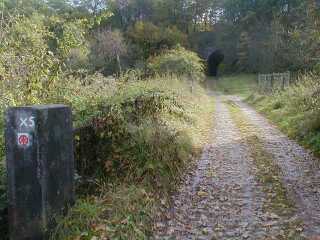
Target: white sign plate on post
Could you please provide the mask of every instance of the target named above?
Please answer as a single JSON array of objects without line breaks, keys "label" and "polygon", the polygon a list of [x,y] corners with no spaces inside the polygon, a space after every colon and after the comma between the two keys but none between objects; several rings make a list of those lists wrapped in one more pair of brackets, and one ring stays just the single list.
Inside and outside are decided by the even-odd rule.
[{"label": "white sign plate on post", "polygon": [[32,138],[30,134],[28,133],[18,133],[17,136],[17,143],[19,147],[24,147],[22,148],[28,147],[30,146],[32,142]]}]

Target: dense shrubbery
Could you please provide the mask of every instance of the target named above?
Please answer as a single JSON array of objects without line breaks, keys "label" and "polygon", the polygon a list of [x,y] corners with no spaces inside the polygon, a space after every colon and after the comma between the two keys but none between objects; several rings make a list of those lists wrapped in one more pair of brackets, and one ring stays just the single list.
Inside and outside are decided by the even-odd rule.
[{"label": "dense shrubbery", "polygon": [[185,45],[187,41],[187,36],[174,26],[169,27],[165,28],[154,25],[152,22],[144,21],[137,21],[128,31],[129,38],[134,44],[138,46],[142,52],[142,56],[145,61],[149,56],[158,51],[164,48],[170,49],[174,47],[179,44]]},{"label": "dense shrubbery", "polygon": [[[202,63],[196,54],[181,48],[170,50],[178,44],[186,45],[187,36],[174,26],[157,26],[147,21],[138,21],[125,29],[105,31],[108,18],[112,15],[107,8],[92,9],[87,5],[77,8],[73,5],[52,5],[52,1],[33,1],[25,6],[19,5],[19,11],[14,10],[10,2],[5,0],[3,8],[7,10],[0,19],[0,113],[2,117],[7,107],[34,104],[60,103],[72,106],[74,125],[77,129],[75,135],[75,153],[77,164],[79,200],[66,218],[59,221],[59,226],[53,237],[57,239],[74,239],[82,235],[81,239],[90,239],[94,236],[102,236],[108,231],[108,237],[123,239],[145,239],[151,229],[150,225],[152,209],[158,201],[157,196],[171,189],[186,163],[200,148],[207,135],[205,131],[212,123],[208,121],[211,116],[210,99],[199,85],[195,83],[191,94],[189,85],[182,75],[195,78],[201,78],[203,71]],[[0,118],[0,205],[0,235],[4,237],[3,221],[6,205],[6,191],[4,157],[3,118]],[[145,79],[147,71],[146,62],[150,58],[150,68],[154,74],[152,79]],[[117,78],[105,76],[117,72]],[[142,68],[130,70],[130,66],[138,66]],[[159,57],[149,58],[159,53]],[[102,224],[104,228],[101,234]]]},{"label": "dense shrubbery", "polygon": [[[70,239],[83,233],[87,234],[85,239],[89,239],[93,236],[102,236],[106,233],[106,229],[111,229],[111,233],[107,230],[109,237],[121,236],[125,239],[142,239],[147,237],[151,228],[151,213],[156,199],[154,193],[166,192],[173,187],[176,180],[180,175],[185,165],[200,148],[205,136],[205,127],[211,125],[209,119],[213,109],[209,107],[210,99],[205,95],[204,90],[197,85],[193,95],[190,91],[189,85],[175,77],[165,77],[136,82],[127,82],[107,80],[114,89],[107,87],[93,96],[86,97],[80,87],[76,92],[77,87],[72,82],[67,101],[73,106],[75,122],[79,126],[83,125],[88,126],[76,134],[76,154],[78,173],[83,176],[83,183],[88,192],[87,179],[94,179],[94,183],[89,183],[90,189],[94,189],[101,194],[101,198],[95,200],[91,199],[79,202],[67,218],[60,221],[60,225],[55,234],[55,239]],[[95,82],[91,82],[83,91],[90,92],[94,89]],[[81,224],[78,223],[79,214],[83,220]],[[96,224],[102,224],[103,228],[97,228]],[[122,184],[116,184],[121,179]],[[79,98],[84,99],[80,104]],[[99,212],[94,211],[99,208]],[[122,204],[118,204],[119,200]]]},{"label": "dense shrubbery", "polygon": [[253,95],[247,100],[257,106],[260,111],[264,112],[274,121],[279,124],[280,128],[290,135],[292,137],[296,138],[309,146],[318,153],[320,153],[320,85],[318,76],[310,75],[306,75],[301,77],[297,84],[293,85],[285,91],[275,93],[270,96],[263,96],[256,94]]},{"label": "dense shrubbery", "polygon": [[[69,84],[61,83],[60,92],[52,96],[55,102],[67,103],[73,107],[75,125],[79,127],[86,126],[78,135],[81,139],[81,133],[86,134],[85,128],[90,128],[89,135],[86,139],[87,145],[92,144],[87,155],[89,159],[85,159],[84,154],[78,164],[80,172],[86,175],[97,177],[98,176],[129,176],[141,179],[147,175],[154,177],[163,175],[166,180],[173,176],[175,164],[183,158],[185,149],[176,149],[180,144],[171,144],[178,140],[184,142],[186,149],[191,149],[191,144],[187,139],[183,140],[185,136],[166,121],[171,118],[177,121],[188,122],[192,119],[186,111],[182,94],[189,93],[188,85],[173,77],[166,77],[136,82],[124,82],[120,80],[108,79],[97,75],[86,80],[68,79]],[[157,157],[155,149],[162,149]],[[82,81],[90,83],[86,86],[82,85]],[[169,146],[160,146],[169,142]],[[165,172],[172,174],[168,177]],[[168,155],[163,149],[167,149]],[[82,144],[80,148],[86,147]]]},{"label": "dense shrubbery", "polygon": [[[195,93],[191,94],[189,85],[184,81],[175,77],[166,76],[142,81],[127,81],[132,77],[123,75],[120,79],[106,78],[99,74],[88,76],[82,79],[71,77],[60,78],[56,80],[52,90],[45,99],[37,98],[39,103],[51,102],[68,104],[72,107],[75,127],[80,127],[75,136],[77,169],[81,177],[80,187],[85,187],[86,192],[99,192],[102,197],[99,201],[88,200],[80,200],[67,219],[62,220],[55,235],[55,239],[72,239],[87,231],[89,236],[98,235],[93,225],[102,222],[107,222],[107,226],[114,229],[114,236],[121,236],[129,238],[147,235],[150,228],[151,210],[155,200],[152,194],[160,190],[168,191],[179,176],[186,162],[197,152],[198,142],[205,135],[195,128],[210,125],[210,121],[204,121],[204,113],[208,117],[212,110],[209,106],[210,101],[201,88],[196,86]],[[121,201],[129,207],[111,214],[113,207],[101,203],[100,201]],[[83,214],[82,216],[89,224],[78,223],[74,217]],[[132,216],[127,220],[131,225],[122,224],[124,216]],[[141,203],[146,195],[146,205],[135,202],[136,197]],[[9,87],[3,91],[4,96],[11,93]],[[93,212],[97,208],[103,208],[102,212]],[[124,186],[116,184],[120,179]],[[70,228],[70,222],[78,225]],[[132,192],[132,188],[136,189],[137,193]],[[4,187],[0,193],[6,192]],[[131,196],[125,196],[129,191]],[[131,210],[136,205],[137,209]],[[23,104],[22,101],[15,104]],[[105,216],[106,210],[109,215]]]},{"label": "dense shrubbery", "polygon": [[[178,153],[172,152],[169,145],[161,147],[161,144],[172,144],[181,134],[174,129],[171,129],[162,119],[162,114],[169,114],[173,116],[183,117],[182,112],[183,108],[178,103],[174,94],[162,90],[157,87],[150,86],[150,83],[142,82],[126,84],[126,88],[119,88],[113,95],[99,98],[95,101],[84,105],[87,109],[95,109],[96,116],[91,115],[89,110],[87,113],[91,118],[86,124],[87,128],[91,128],[90,137],[85,139],[87,145],[92,144],[92,147],[87,147],[89,152],[87,160],[83,154],[81,160],[78,164],[80,173],[97,177],[105,176],[112,177],[116,176],[118,177],[130,175],[136,179],[142,178],[149,173],[153,176],[161,176],[157,173],[162,172],[165,177],[164,169],[171,169],[170,164],[174,165],[175,161],[179,161]],[[161,152],[162,159],[155,155],[154,149],[163,149],[167,149],[169,152],[167,156],[165,150]],[[86,147],[80,143],[80,149]],[[173,176],[166,176],[169,179]]]},{"label": "dense shrubbery", "polygon": [[181,47],[176,47],[178,48],[166,51],[159,55],[160,56],[152,57],[149,61],[149,67],[152,72],[161,75],[170,74],[174,74],[180,76],[185,76],[194,78],[198,80],[203,78],[204,68],[202,61],[196,53],[189,51]]},{"label": "dense shrubbery", "polygon": [[22,103],[37,103],[40,98],[45,98],[50,90],[50,86],[55,80],[60,69],[58,60],[49,51],[46,39],[50,34],[44,24],[44,17],[36,14],[28,18],[24,17],[20,18],[13,18],[11,24],[7,27],[3,29],[2,39],[0,39],[0,64],[1,94],[4,94],[0,101],[6,106]]},{"label": "dense shrubbery", "polygon": [[[188,85],[175,78],[160,78],[146,81],[126,83],[118,82],[98,76],[90,78],[90,85],[84,86],[79,80],[69,79],[67,83],[63,82],[59,91],[50,96],[51,101],[72,105],[76,126],[89,126],[89,132],[77,132],[76,137],[76,156],[78,173],[83,177],[81,183],[86,184],[88,179],[94,180],[89,184],[90,190],[101,192],[103,197],[101,201],[121,201],[129,207],[115,213],[110,209],[110,205],[105,205],[98,201],[87,200],[86,209],[78,209],[83,208],[82,199],[71,213],[69,221],[75,224],[73,216],[79,216],[74,211],[82,211],[83,217],[93,223],[88,225],[82,223],[72,227],[66,222],[61,223],[60,227],[57,231],[56,239],[71,239],[87,231],[92,231],[96,234],[93,225],[105,221],[114,229],[115,233],[125,237],[129,237],[147,234],[150,229],[150,212],[151,208],[134,202],[133,198],[138,198],[140,203],[146,195],[150,198],[146,203],[152,205],[155,199],[151,199],[150,192],[170,189],[187,161],[195,153],[198,139],[204,136],[196,129],[196,125],[208,125],[207,121],[203,122],[197,117],[213,111],[208,106],[210,102],[201,89],[197,88],[196,94],[191,94]],[[112,214],[108,217],[102,216],[100,211],[93,219],[88,208],[101,207]],[[120,180],[129,185],[124,187],[115,185],[111,190],[106,184],[114,184]],[[121,223],[125,216],[131,216],[129,220],[131,226]],[[137,204],[137,212],[131,209],[130,204]],[[123,195],[125,191],[130,191],[131,197]],[[138,191],[136,194],[130,190],[134,187]],[[204,105],[199,108],[196,102],[200,102]],[[145,212],[143,216],[139,217],[140,211]],[[132,231],[132,227],[142,232]],[[143,184],[140,186],[134,186],[130,184]],[[94,218],[100,219],[97,223]]]}]

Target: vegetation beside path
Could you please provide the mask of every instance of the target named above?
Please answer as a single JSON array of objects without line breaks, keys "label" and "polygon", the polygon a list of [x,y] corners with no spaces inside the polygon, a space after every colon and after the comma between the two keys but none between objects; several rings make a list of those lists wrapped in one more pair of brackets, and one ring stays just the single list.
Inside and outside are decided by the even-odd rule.
[{"label": "vegetation beside path", "polygon": [[[150,236],[153,211],[159,202],[163,201],[183,172],[184,167],[201,152],[202,145],[205,141],[212,123],[213,108],[212,99],[200,85],[199,80],[203,79],[204,67],[200,58],[193,52],[177,45],[169,49],[159,51],[146,59],[143,69],[135,68],[127,69],[112,75],[108,75],[102,71],[85,69],[77,71],[67,68],[65,61],[70,60],[59,55],[62,51],[52,52],[47,39],[52,36],[51,29],[44,25],[34,36],[35,20],[45,25],[44,18],[33,17],[12,19],[13,23],[5,26],[5,34],[0,45],[0,83],[0,115],[4,115],[7,108],[13,106],[60,103],[72,107],[75,132],[75,154],[77,173],[77,202],[66,218],[60,219],[57,229],[53,232],[52,239],[90,239],[94,238],[123,239],[144,239]],[[0,234],[4,239],[7,234],[7,193],[4,140],[4,118],[0,122]],[[58,42],[65,51],[72,51],[74,47],[67,38],[64,42],[59,38]],[[7,65],[7,56],[16,63]],[[27,74],[20,70],[29,65]],[[28,64],[21,60],[30,59]],[[26,49],[25,42],[31,42]],[[46,59],[50,64],[42,64]]]},{"label": "vegetation beside path", "polygon": [[[207,141],[212,125],[214,107],[213,100],[198,83],[194,83],[192,93],[190,82],[182,77],[168,76],[164,75],[140,81],[128,81],[133,75],[125,76],[115,81],[97,75],[90,78],[91,85],[83,86],[75,80],[61,89],[61,94],[53,94],[52,99],[72,106],[74,117],[75,127],[89,126],[89,130],[75,135],[76,150],[77,172],[79,176],[77,180],[77,202],[66,217],[58,220],[58,226],[52,235],[52,239],[104,239],[148,239],[152,231],[152,220],[158,205],[166,201],[166,197],[175,186],[184,169],[192,160],[197,158],[202,149],[203,144]],[[5,184],[2,184],[5,193]],[[3,202],[5,208],[5,198]]]},{"label": "vegetation beside path", "polygon": [[[148,22],[134,21],[122,29],[114,28],[112,22],[113,10],[104,5],[97,8],[95,13],[84,1],[79,1],[79,5],[69,5],[70,1],[61,1],[54,7],[51,1],[33,1],[23,4],[0,0],[1,9],[0,31],[0,115],[4,116],[7,107],[40,104],[64,104],[72,107],[75,132],[75,147],[77,194],[77,203],[71,210],[67,217],[59,220],[58,228],[53,232],[52,239],[92,239],[96,238],[121,239],[143,239],[150,235],[151,230],[152,213],[156,206],[174,186],[184,168],[200,151],[212,122],[213,105],[211,99],[200,86],[198,81],[204,77],[204,63],[197,54],[181,43],[182,33],[175,27],[158,27]],[[7,219],[7,193],[4,138],[4,120],[2,116],[0,120],[0,235],[2,240],[6,238],[8,228]],[[105,29],[119,29],[110,32]],[[151,32],[152,36],[146,35],[145,32]],[[191,88],[190,78],[194,80]]]},{"label": "vegetation beside path", "polygon": [[267,118],[277,125],[280,129],[290,137],[297,140],[317,154],[320,154],[320,87],[319,76],[311,74],[301,76],[297,82],[285,90],[283,91],[279,91],[269,94],[263,94],[258,91],[256,76],[252,74],[250,75],[237,75],[222,77],[217,81],[215,89],[226,94],[242,96],[247,102],[256,108],[259,112],[264,114]]},{"label": "vegetation beside path", "polygon": [[259,94],[256,90],[247,100],[247,102],[253,105],[258,111],[263,113],[283,131],[292,138],[296,139],[301,143],[311,149],[317,154],[320,154],[320,87],[319,76],[313,75],[304,75],[299,79],[297,83],[292,85],[287,90],[276,92],[270,95],[265,95]]},{"label": "vegetation beside path", "polygon": [[[116,107],[119,103],[123,106],[135,103],[138,99],[142,102],[138,109],[133,105],[124,108],[118,119],[113,119],[115,129],[107,129],[111,119],[105,118],[104,126],[98,128],[99,137],[104,141],[110,133],[115,133],[121,130],[122,134],[111,147],[117,148],[107,154],[101,154],[99,158],[103,161],[99,169],[104,169],[109,174],[95,179],[94,187],[96,193],[81,198],[70,212],[67,217],[59,221],[59,225],[52,239],[91,239],[95,237],[110,239],[147,239],[151,235],[153,214],[159,204],[166,201],[166,196],[174,187],[185,166],[198,156],[212,126],[213,106],[212,99],[197,83],[192,94],[188,82],[172,77],[154,79],[142,82],[126,84],[124,96],[121,89],[114,97]],[[164,95],[160,104],[155,105],[147,96],[151,95],[151,97]],[[140,110],[145,117],[135,121],[133,117]],[[156,114],[158,106],[161,105],[162,110]],[[103,181],[103,177],[107,177],[108,181]],[[98,140],[95,144],[101,144]],[[118,129],[121,122],[122,127]]]}]

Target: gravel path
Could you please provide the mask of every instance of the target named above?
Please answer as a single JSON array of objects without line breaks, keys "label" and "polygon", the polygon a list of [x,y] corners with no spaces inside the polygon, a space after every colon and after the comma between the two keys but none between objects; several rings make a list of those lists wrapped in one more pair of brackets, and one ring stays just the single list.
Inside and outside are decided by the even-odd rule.
[{"label": "gravel path", "polygon": [[267,120],[246,104],[241,102],[239,98],[233,97],[233,101],[239,106],[242,112],[246,115],[248,120],[260,130],[256,132],[263,141],[265,149],[272,154],[275,161],[281,169],[283,174],[283,180],[287,189],[295,203],[295,204],[298,209],[298,213],[305,223],[305,231],[307,235],[316,235],[320,236],[320,176],[319,165],[320,161],[309,152],[299,145],[294,141],[290,140],[276,128],[270,124]]},{"label": "gravel path", "polygon": [[[191,171],[187,174],[180,187],[172,197],[172,207],[167,209],[160,220],[155,223],[154,239],[179,239],[183,240],[194,239],[206,239],[210,240],[219,239],[290,239],[288,238],[279,238],[283,231],[278,223],[282,221],[288,221],[288,219],[282,219],[269,213],[264,207],[266,199],[266,194],[256,176],[257,169],[250,153],[250,148],[231,116],[224,96],[216,96],[216,110],[211,144],[206,146],[202,156]],[[283,171],[283,180],[292,198],[296,202],[299,215],[291,218],[295,219],[301,217],[307,227],[306,233],[313,236],[320,233],[319,210],[319,182],[320,178],[318,168],[312,164],[315,159],[295,143],[289,140],[252,109],[243,103],[237,98],[231,98],[239,107],[252,124],[257,127],[259,135],[265,144],[265,150],[274,155],[274,159]]]}]

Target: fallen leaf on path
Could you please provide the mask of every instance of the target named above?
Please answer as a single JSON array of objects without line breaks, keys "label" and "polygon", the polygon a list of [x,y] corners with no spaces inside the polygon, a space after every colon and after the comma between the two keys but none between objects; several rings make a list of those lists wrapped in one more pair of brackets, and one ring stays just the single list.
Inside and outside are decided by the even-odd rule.
[{"label": "fallen leaf on path", "polygon": [[208,196],[208,193],[203,191],[200,191],[196,194],[200,197],[204,197]]}]

